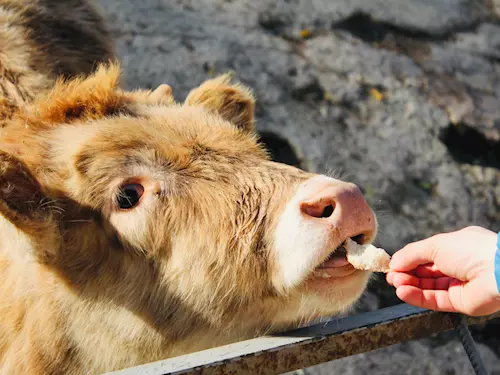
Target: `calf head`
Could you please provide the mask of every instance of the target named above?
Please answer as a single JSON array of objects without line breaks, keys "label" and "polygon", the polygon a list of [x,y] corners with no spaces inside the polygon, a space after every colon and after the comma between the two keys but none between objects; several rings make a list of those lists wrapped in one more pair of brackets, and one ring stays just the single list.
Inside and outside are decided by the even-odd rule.
[{"label": "calf head", "polygon": [[349,237],[363,243],[372,242],[376,232],[376,218],[355,185],[272,162],[254,132],[254,100],[249,90],[224,76],[208,81],[191,91],[184,103],[174,103],[169,86],[164,85],[153,92],[124,92],[117,88],[118,67],[101,67],[92,77],[58,83],[53,91],[19,116],[3,133],[0,209],[3,215],[31,238],[33,258],[55,273],[64,286],[83,298],[131,310],[164,335],[179,339],[195,330],[199,333],[224,327],[226,336],[238,338],[344,310],[361,295],[370,273],[354,270],[335,250]]}]

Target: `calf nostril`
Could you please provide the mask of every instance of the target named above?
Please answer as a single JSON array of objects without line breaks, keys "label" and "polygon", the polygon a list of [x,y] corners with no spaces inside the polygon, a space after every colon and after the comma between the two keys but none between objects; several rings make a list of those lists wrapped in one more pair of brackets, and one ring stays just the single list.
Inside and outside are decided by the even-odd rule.
[{"label": "calf nostril", "polygon": [[363,245],[365,241],[365,236],[364,234],[361,234],[357,235],[350,238],[355,242],[360,245]]},{"label": "calf nostril", "polygon": [[302,213],[310,217],[317,218],[329,218],[333,213],[335,208],[334,204],[325,202],[320,199],[319,201],[312,203],[308,203],[304,202],[300,204],[300,209]]},{"label": "calf nostril", "polygon": [[322,213],[321,216],[323,218],[327,218],[331,216],[333,214],[334,210],[334,209],[333,205],[329,205],[324,208]]}]

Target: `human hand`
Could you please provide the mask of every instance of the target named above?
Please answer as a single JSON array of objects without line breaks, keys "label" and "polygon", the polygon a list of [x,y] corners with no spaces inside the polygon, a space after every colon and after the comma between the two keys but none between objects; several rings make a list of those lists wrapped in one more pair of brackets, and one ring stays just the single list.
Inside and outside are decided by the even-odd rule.
[{"label": "human hand", "polygon": [[390,264],[391,271],[386,276],[387,282],[396,288],[397,297],[409,304],[437,311],[459,312],[472,316],[487,315],[500,310],[500,297],[494,273],[494,263],[496,248],[497,234],[481,227],[468,227],[455,232],[439,234],[423,240],[409,244],[393,255]]}]

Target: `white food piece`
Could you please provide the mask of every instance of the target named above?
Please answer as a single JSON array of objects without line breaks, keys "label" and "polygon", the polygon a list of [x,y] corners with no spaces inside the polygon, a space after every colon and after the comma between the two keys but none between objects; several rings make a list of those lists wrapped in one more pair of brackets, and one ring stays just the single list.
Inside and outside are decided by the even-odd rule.
[{"label": "white food piece", "polygon": [[389,264],[391,257],[384,249],[378,248],[372,245],[360,245],[348,238],[345,243],[345,247],[347,255],[347,260],[352,264],[355,269],[364,270],[375,272],[382,272],[386,273],[389,272]]}]

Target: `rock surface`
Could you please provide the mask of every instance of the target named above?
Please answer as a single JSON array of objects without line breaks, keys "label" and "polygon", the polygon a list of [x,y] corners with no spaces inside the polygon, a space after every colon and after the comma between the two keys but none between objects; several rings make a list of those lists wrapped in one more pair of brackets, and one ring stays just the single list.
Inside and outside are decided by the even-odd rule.
[{"label": "rock surface", "polygon": [[[125,72],[124,83],[128,88],[152,88],[164,83],[171,84],[177,99],[183,99],[190,89],[215,74],[232,71],[239,80],[253,88],[258,99],[257,126],[277,160],[300,166],[311,171],[333,174],[359,184],[378,214],[381,230],[376,244],[393,252],[408,242],[440,232],[475,224],[497,230],[500,226],[500,3],[496,0],[200,0],[101,0],[105,15],[113,26]],[[332,370],[355,374],[370,372],[389,374],[413,373],[465,374],[457,364],[467,360],[463,355],[456,356],[457,342],[432,350],[423,342],[393,347],[314,368],[313,373],[328,373]],[[360,308],[366,310],[397,303],[393,293],[379,276],[372,285]]]}]

